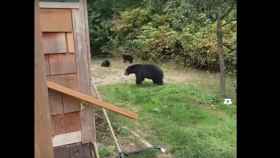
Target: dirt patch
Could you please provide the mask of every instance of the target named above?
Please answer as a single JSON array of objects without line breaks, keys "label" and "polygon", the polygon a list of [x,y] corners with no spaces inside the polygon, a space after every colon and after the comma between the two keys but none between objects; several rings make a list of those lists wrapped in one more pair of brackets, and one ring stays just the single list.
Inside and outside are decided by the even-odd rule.
[{"label": "dirt patch", "polygon": [[[111,67],[105,68],[107,67],[101,67],[100,64],[101,64],[103,60],[101,59],[95,59],[92,61],[91,70],[92,82],[96,84],[97,86],[99,85],[103,85],[119,83],[135,83],[135,77],[134,75],[126,76],[124,74],[125,69],[130,65],[128,63],[124,63],[120,60],[116,59],[110,60],[111,62]],[[169,65],[162,65],[161,68],[163,69],[164,73],[164,82],[167,83],[186,83],[184,84],[190,83],[194,81],[196,81],[208,83],[208,80],[205,80],[205,77],[203,77],[203,74],[198,71],[194,73],[194,70],[182,70],[182,69],[175,66]],[[213,80],[216,80],[218,76],[215,74],[212,75]]]},{"label": "dirt patch", "polygon": [[102,61],[103,60],[94,60],[92,63],[91,68],[92,82],[93,82],[97,85],[102,85],[118,83],[124,83],[128,81],[129,80],[132,82],[134,78],[134,76],[125,76],[124,73],[125,69],[128,65],[116,60],[111,60],[111,67],[105,68],[107,67],[101,67],[100,65]]}]

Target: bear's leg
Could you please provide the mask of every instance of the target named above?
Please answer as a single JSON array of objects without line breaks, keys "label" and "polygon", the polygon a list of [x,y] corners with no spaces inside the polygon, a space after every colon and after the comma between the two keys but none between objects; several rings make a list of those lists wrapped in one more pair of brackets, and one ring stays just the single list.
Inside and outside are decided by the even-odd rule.
[{"label": "bear's leg", "polygon": [[163,85],[163,81],[161,79],[158,83],[158,85]]},{"label": "bear's leg", "polygon": [[131,57],[130,62],[131,63],[133,63],[133,59]]},{"label": "bear's leg", "polygon": [[153,83],[159,85],[163,85],[163,81],[161,80],[153,80]]},{"label": "bear's leg", "polygon": [[136,84],[138,85],[143,84],[141,83],[145,80],[144,79],[141,75],[137,74],[136,75]]}]

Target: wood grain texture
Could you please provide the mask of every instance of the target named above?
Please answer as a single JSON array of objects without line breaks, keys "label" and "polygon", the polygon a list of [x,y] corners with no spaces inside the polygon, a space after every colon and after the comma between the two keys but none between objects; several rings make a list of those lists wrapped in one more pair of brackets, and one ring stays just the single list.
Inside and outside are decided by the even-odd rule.
[{"label": "wood grain texture", "polygon": [[81,100],[82,101],[87,102],[91,105],[93,105],[97,107],[100,107],[105,109],[122,115],[132,119],[137,119],[137,114],[133,112],[131,112],[125,109],[115,106],[110,103],[99,100],[96,98],[80,92],[78,91],[73,90],[66,87],[50,81],[48,81],[47,84],[49,89],[51,89],[62,93],[73,97]]},{"label": "wood grain texture", "polygon": [[63,114],[63,109],[62,94],[52,90],[49,90],[49,99],[50,113],[51,115],[62,114]]},{"label": "wood grain texture", "polygon": [[[93,96],[97,97],[97,93],[96,93],[95,89],[92,89],[91,82],[91,60],[90,40],[89,35],[88,15],[87,4],[87,0],[81,0],[81,5],[83,12],[84,15],[81,17],[83,17],[84,25],[85,29],[84,30],[85,42],[84,42],[86,50],[87,64],[88,62],[87,69],[89,77],[89,82],[88,80],[89,88],[89,94]],[[96,131],[95,120],[95,109],[87,106],[83,109],[88,110],[86,109],[91,110],[87,113],[90,113],[91,117],[87,118],[90,119],[89,121],[84,124],[87,126],[91,125],[91,130]],[[92,139],[92,143],[94,147],[95,150],[94,151],[95,157],[99,157],[97,150],[96,144],[96,132],[92,132],[91,134],[92,134],[90,138]],[[83,118],[83,112],[81,112],[81,118]],[[83,140],[88,139],[86,138],[82,139],[82,140],[83,143],[84,142]],[[83,125],[83,122],[82,123]]]},{"label": "wood grain texture", "polygon": [[36,0],[34,5],[35,13],[35,68],[35,102],[34,103],[35,115],[35,158],[53,158],[54,156],[51,137],[51,123],[48,102],[48,96],[46,83],[45,72],[44,58],[43,53],[41,46],[41,33],[39,21],[40,21],[40,15],[39,17],[40,12],[38,4],[38,0]]},{"label": "wood grain texture", "polygon": [[81,129],[80,114],[79,110],[78,112],[64,113],[64,119],[65,133],[73,132],[78,131],[82,130]]},{"label": "wood grain texture", "polygon": [[65,147],[61,146],[57,147],[56,148],[55,146],[54,151],[55,158],[70,158],[70,148]]},{"label": "wood grain texture", "polygon": [[79,8],[80,4],[81,3],[69,2],[40,2],[39,4],[41,8],[64,8],[62,9],[69,8]]},{"label": "wood grain texture", "polygon": [[55,115],[51,117],[52,119],[52,127],[53,131],[52,135],[54,136],[56,135],[65,133],[64,124],[64,115],[62,114],[57,114],[59,115]]},{"label": "wood grain texture", "polygon": [[77,71],[76,66],[75,55],[73,54],[57,54],[53,55],[54,54],[50,55],[49,56],[50,74],[53,75],[63,74],[76,73]]},{"label": "wood grain texture", "polygon": [[75,98],[71,97],[67,95],[63,95],[63,112],[66,113],[79,111],[81,110],[81,106],[80,105],[81,101]]},{"label": "wood grain texture", "polygon": [[40,20],[40,21],[42,32],[71,32],[72,30],[71,10],[69,9],[41,9]]},{"label": "wood grain texture", "polygon": [[45,56],[44,54],[44,59],[45,59],[44,63],[45,67],[45,71],[46,75],[50,74],[50,68],[49,63],[48,56]]},{"label": "wood grain texture", "polygon": [[80,87],[80,91],[87,94],[90,94],[89,87],[89,79],[90,77],[88,73],[88,66],[89,64],[87,60],[87,54],[85,45],[84,40],[84,24],[82,20],[83,18],[83,14],[81,14],[82,10],[81,11],[82,8],[78,9],[73,9],[72,13],[73,17],[73,27],[75,44],[76,57],[77,69],[79,79]]},{"label": "wood grain texture", "polygon": [[81,122],[82,142],[85,143],[90,143],[88,142],[94,143],[96,141],[95,136],[96,136],[95,123],[95,115],[93,107],[86,106],[82,105],[81,112]]},{"label": "wood grain texture", "polygon": [[[51,103],[51,105],[50,103],[52,113],[53,114],[61,114],[61,112],[65,113],[77,111],[80,111],[80,100],[73,98],[58,92],[55,93],[59,93],[59,99],[58,97],[50,96],[49,99]],[[56,75],[48,76],[48,80],[50,80],[65,86],[72,89],[78,89],[78,83],[76,74],[67,74],[63,75]],[[62,103],[60,104],[52,105],[53,101],[55,103]],[[59,112],[57,111],[55,110],[60,109],[59,110]],[[50,92],[53,92],[51,89]],[[54,110],[52,110],[52,109],[56,109]]]},{"label": "wood grain texture", "polygon": [[[85,46],[87,49],[86,53],[87,55],[87,59],[89,64],[88,65],[88,73],[90,77],[89,80],[89,84],[91,88],[91,62],[92,62],[91,57],[90,41],[89,25],[88,22],[88,17],[87,4],[87,0],[82,0],[81,3],[84,9],[84,15],[85,31],[85,42],[86,46]],[[89,89],[91,90],[91,94],[92,92],[93,94],[92,89]],[[95,96],[97,95],[95,94],[94,94]]]},{"label": "wood grain texture", "polygon": [[72,144],[66,145],[55,147],[54,149],[55,157],[60,158],[94,158],[94,157],[91,153],[92,148],[92,144],[88,143],[76,143]]},{"label": "wood grain texture", "polygon": [[73,33],[66,33],[67,44],[68,52],[70,53],[74,53],[75,51],[74,37]]},{"label": "wood grain texture", "polygon": [[58,53],[65,53],[69,50],[67,50],[66,39],[66,34],[64,33],[56,33],[50,32],[52,33],[46,32],[48,33],[43,33],[43,50],[45,54]]},{"label": "wood grain texture", "polygon": [[79,131],[81,130],[80,117],[80,112],[72,112],[74,113],[70,113],[54,115],[52,117],[53,132],[53,136],[57,135],[72,132]]},{"label": "wood grain texture", "polygon": [[[73,9],[72,13],[73,23],[73,29],[75,44],[75,48],[77,65],[78,79],[80,84],[80,88],[79,91],[89,95],[91,95],[90,86],[90,70],[89,68],[90,64],[88,58],[88,54],[90,53],[87,49],[87,45],[85,39],[85,35],[84,10],[85,12],[84,5],[85,1],[80,1],[81,6],[80,9]],[[92,107],[86,106],[81,110],[82,141],[84,143],[90,142],[94,143],[96,141],[95,126],[94,110]]]},{"label": "wood grain texture", "polygon": [[48,80],[60,84],[64,86],[72,89],[77,90],[79,89],[79,85],[78,81],[77,76],[76,74],[64,74],[62,75],[52,75],[48,76]]}]

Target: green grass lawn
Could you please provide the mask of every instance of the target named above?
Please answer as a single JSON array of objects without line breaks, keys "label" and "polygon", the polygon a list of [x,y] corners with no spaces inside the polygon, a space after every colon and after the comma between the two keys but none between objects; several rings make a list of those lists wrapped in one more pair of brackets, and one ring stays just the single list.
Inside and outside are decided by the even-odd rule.
[{"label": "green grass lawn", "polygon": [[[123,132],[121,127],[125,126],[131,129],[139,131],[142,136],[153,144],[165,145],[170,153],[174,158],[232,158],[236,157],[236,105],[228,106],[223,105],[223,100],[213,92],[202,89],[200,86],[189,84],[166,84],[163,86],[155,86],[150,82],[146,82],[141,87],[134,84],[119,84],[98,86],[98,89],[103,96],[104,100],[110,101],[116,105],[124,107],[139,113],[139,120],[132,121],[116,114],[110,113],[111,120],[115,129],[119,129],[118,133],[123,136],[127,135],[127,132]],[[140,156],[148,158],[150,156]]]}]

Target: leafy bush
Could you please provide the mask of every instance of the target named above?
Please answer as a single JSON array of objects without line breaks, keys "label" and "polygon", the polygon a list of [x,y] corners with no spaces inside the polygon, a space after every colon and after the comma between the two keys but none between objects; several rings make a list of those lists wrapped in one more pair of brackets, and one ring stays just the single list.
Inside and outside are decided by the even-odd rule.
[{"label": "leafy bush", "polygon": [[[89,8],[90,16],[89,14],[90,23],[91,43],[94,54],[111,54],[117,56],[124,52],[132,54],[145,61],[159,62],[174,61],[178,64],[183,64],[186,66],[213,71],[219,71],[219,58],[217,52],[217,44],[216,23],[215,16],[206,10],[216,5],[221,2],[217,1],[211,6],[211,2],[187,0],[188,1],[170,0],[145,0],[137,2],[133,0],[132,4],[127,4],[123,1],[117,2],[111,2],[104,0],[100,9],[93,5]],[[229,72],[234,72],[236,65],[236,19],[236,11],[234,10],[223,20],[224,54],[226,69]],[[94,5],[100,0],[96,0]],[[104,11],[103,15],[100,11]],[[93,10],[91,7],[95,7]]]}]

